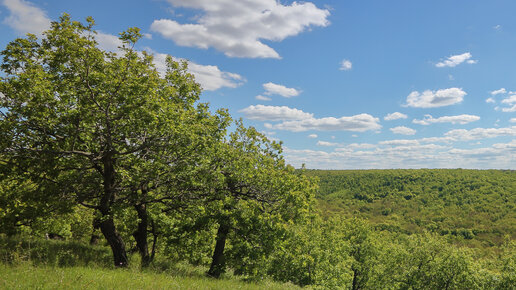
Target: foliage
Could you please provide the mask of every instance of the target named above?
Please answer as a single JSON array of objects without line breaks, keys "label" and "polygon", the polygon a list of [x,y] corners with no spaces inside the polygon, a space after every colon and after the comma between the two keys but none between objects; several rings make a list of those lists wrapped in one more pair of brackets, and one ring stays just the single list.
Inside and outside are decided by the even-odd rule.
[{"label": "foliage", "polygon": [[334,219],[324,221],[314,216],[306,225],[291,227],[286,238],[278,249],[273,255],[268,270],[269,275],[280,281],[290,281],[296,284],[304,286],[309,285],[322,286],[330,288],[336,288],[350,285],[352,275],[351,266],[353,260],[350,256],[350,245],[345,238],[345,234],[341,225],[342,220]]},{"label": "foliage", "polygon": [[98,48],[95,38],[94,21],[89,17],[86,24],[73,21],[65,13],[39,40],[33,35],[9,43],[3,53],[2,69],[5,75],[0,79],[1,103],[2,148],[0,152],[7,165],[32,174],[27,178],[38,185],[38,193],[50,199],[58,194],[97,211],[100,229],[113,250],[115,265],[128,265],[124,244],[115,225],[116,215],[128,205],[141,207],[152,200],[175,199],[173,185],[195,173],[191,169],[203,158],[202,149],[224,134],[229,117],[224,111],[211,115],[206,104],[195,105],[201,89],[186,69],[186,63],[179,64],[168,57],[166,75],[162,78],[154,68],[152,56],[134,50],[134,46],[141,36],[138,29],[131,28],[119,35],[123,43],[119,53],[107,52]]},{"label": "foliage", "polygon": [[427,169],[423,170],[355,170],[333,171],[314,170],[306,171],[307,175],[320,177],[318,196],[322,215],[333,213],[349,217],[355,216],[367,219],[374,224],[377,229],[401,233],[420,233],[428,231],[452,237],[455,243],[485,249],[502,244],[504,235],[510,235],[512,239],[516,238],[516,172],[499,170]]}]

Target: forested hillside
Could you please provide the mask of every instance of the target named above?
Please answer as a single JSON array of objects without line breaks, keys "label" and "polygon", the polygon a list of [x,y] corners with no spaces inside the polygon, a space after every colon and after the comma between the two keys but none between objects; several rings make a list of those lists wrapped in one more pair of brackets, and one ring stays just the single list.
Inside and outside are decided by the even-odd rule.
[{"label": "forested hillside", "polygon": [[333,213],[347,217],[362,217],[373,223],[376,229],[385,229],[392,232],[409,233],[420,233],[426,230],[443,235],[455,237],[457,243],[483,248],[500,245],[506,235],[516,239],[516,172],[499,170],[429,169],[420,170],[350,170],[336,171],[314,170],[306,171],[307,176],[318,176],[320,189],[317,194],[321,213],[326,216]]}]

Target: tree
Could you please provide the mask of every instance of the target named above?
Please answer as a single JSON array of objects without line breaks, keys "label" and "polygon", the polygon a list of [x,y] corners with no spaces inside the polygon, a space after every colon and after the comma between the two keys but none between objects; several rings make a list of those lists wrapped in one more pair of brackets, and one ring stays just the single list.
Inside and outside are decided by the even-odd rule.
[{"label": "tree", "polygon": [[[205,104],[195,105],[200,93],[200,87],[186,70],[186,63],[175,63],[170,56],[167,60],[167,73],[162,77],[154,68],[152,55],[133,49],[141,35],[136,27],[119,34],[122,45],[117,53],[100,50],[95,39],[94,20],[88,17],[86,25],[72,20],[69,15],[64,14],[39,41],[34,35],[14,40],[2,51],[3,61],[1,68],[5,76],[0,78],[0,121],[2,145],[0,154],[7,164],[21,168],[32,168],[31,180],[38,184],[44,181],[54,185],[50,188],[41,188],[41,193],[49,197],[59,194],[73,198],[79,204],[97,210],[97,224],[112,250],[115,266],[126,266],[128,262],[124,243],[115,225],[115,219],[119,210],[129,205],[138,210],[151,201],[159,201],[155,194],[171,198],[172,187],[189,174],[181,170],[192,167],[192,161],[203,157],[198,154],[211,138],[225,133],[228,116],[223,112],[212,115]],[[143,235],[145,224],[137,229],[137,240]],[[145,248],[142,237],[139,245]]]},{"label": "tree", "polygon": [[217,224],[217,230],[211,264],[207,275],[218,277],[224,272],[227,263],[226,246],[228,240],[232,241],[231,261],[236,273],[254,274],[264,257],[271,253],[277,240],[281,239],[286,225],[304,217],[312,204],[315,187],[313,181],[303,175],[296,173],[293,167],[287,165],[281,155],[281,144],[271,141],[253,128],[245,128],[241,122],[237,122],[236,132],[231,133],[227,141],[219,143],[217,147],[213,147],[215,151],[213,160],[207,163],[205,178],[201,183],[207,185],[203,202],[207,207],[210,218]]}]

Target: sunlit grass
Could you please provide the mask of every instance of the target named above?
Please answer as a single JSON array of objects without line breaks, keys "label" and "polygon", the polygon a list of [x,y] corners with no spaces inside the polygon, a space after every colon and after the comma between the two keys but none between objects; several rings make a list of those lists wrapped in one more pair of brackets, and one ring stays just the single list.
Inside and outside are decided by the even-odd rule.
[{"label": "sunlit grass", "polygon": [[202,276],[193,276],[189,277],[175,276],[164,273],[159,274],[147,271],[141,272],[135,269],[115,269],[80,267],[67,267],[63,268],[44,266],[33,266],[28,262],[12,265],[0,264],[0,289],[295,289],[295,286],[288,284],[280,284],[268,281],[264,281],[260,283],[249,283],[234,279],[222,279],[218,280]]}]

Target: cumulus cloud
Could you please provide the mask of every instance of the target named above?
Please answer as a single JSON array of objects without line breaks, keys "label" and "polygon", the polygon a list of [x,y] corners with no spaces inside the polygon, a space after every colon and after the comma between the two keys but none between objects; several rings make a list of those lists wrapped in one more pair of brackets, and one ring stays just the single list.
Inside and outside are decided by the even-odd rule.
[{"label": "cumulus cloud", "polygon": [[[376,148],[377,146],[373,144],[367,143],[352,143],[345,146],[345,149],[365,149],[369,149]],[[337,148],[336,151],[344,151],[343,149]]]},{"label": "cumulus cloud", "polygon": [[401,139],[399,140],[391,140],[381,141],[377,144],[383,145],[398,146],[409,146],[420,145],[419,141],[417,140],[413,140]]},{"label": "cumulus cloud", "polygon": [[511,123],[516,123],[516,118],[512,118],[508,121]]},{"label": "cumulus cloud", "polygon": [[213,65],[202,65],[192,62],[188,62],[188,70],[195,76],[195,80],[199,83],[204,90],[211,91],[219,89],[223,87],[234,88],[239,86],[245,81],[242,76],[238,74],[229,72],[221,71],[217,66]]},{"label": "cumulus cloud", "polygon": [[289,88],[285,86],[277,84],[270,82],[267,83],[263,84],[263,89],[264,87],[265,92],[264,94],[269,96],[272,95],[279,95],[286,98],[297,96],[302,92],[293,88]]},{"label": "cumulus cloud", "polygon": [[509,96],[509,97],[502,100],[501,103],[506,104],[512,105],[512,104],[516,103],[516,95],[513,95]]},{"label": "cumulus cloud", "polygon": [[345,59],[341,61],[339,70],[351,70],[352,68],[352,62],[349,60]]},{"label": "cumulus cloud", "polygon": [[390,132],[391,130],[394,134],[409,135],[415,135],[417,131],[411,128],[410,128],[403,126],[397,126],[399,127],[390,128]]},{"label": "cumulus cloud", "polygon": [[435,66],[438,67],[454,67],[466,61],[467,63],[472,64],[473,64],[477,63],[477,61],[470,58],[472,57],[471,53],[467,52],[466,53],[455,55],[453,55],[447,58],[447,59],[437,63]]},{"label": "cumulus cloud", "polygon": [[451,137],[427,137],[419,139],[420,142],[425,143],[450,143],[456,141],[456,140]]},{"label": "cumulus cloud", "polygon": [[257,95],[255,98],[255,99],[265,101],[270,101],[273,100],[269,97],[261,95]]},{"label": "cumulus cloud", "polygon": [[319,136],[316,134],[311,134],[307,136],[310,138],[316,138]]},{"label": "cumulus cloud", "polygon": [[487,99],[486,98],[486,103],[495,103],[496,101],[491,97]]},{"label": "cumulus cloud", "polygon": [[387,114],[384,118],[384,120],[388,121],[393,120],[402,119],[406,119],[408,116],[402,113],[398,112],[394,112],[394,113]]},{"label": "cumulus cloud", "polygon": [[353,115],[355,116],[337,118],[333,117],[319,118],[321,119],[311,118],[301,120],[287,121],[271,126],[275,129],[297,132],[312,130],[321,131],[347,131],[362,132],[372,130],[378,130],[382,127],[379,123],[379,118],[376,118],[368,114]]},{"label": "cumulus cloud", "polygon": [[516,140],[506,143],[498,143],[491,146],[469,149],[461,149],[433,144],[421,144],[413,140],[394,140],[381,142],[371,150],[361,150],[357,148],[337,148],[332,152],[312,150],[296,150],[285,147],[285,157],[287,161],[295,166],[301,166],[304,162],[309,168],[320,169],[350,169],[393,168],[496,168],[515,168],[516,152]]},{"label": "cumulus cloud", "polygon": [[[38,34],[50,28],[51,21],[43,10],[24,0],[5,0],[1,3],[10,11],[10,15],[3,21],[20,33],[31,33]],[[209,65],[200,65],[190,61],[188,71],[195,76],[197,82],[200,83],[204,90],[212,91],[224,87],[234,88],[240,85],[245,81],[240,75],[233,73],[221,71],[217,66]],[[98,43],[99,48],[109,51],[118,52],[123,43],[118,36],[98,31],[95,37]],[[154,55],[156,68],[163,73],[166,67],[165,63],[166,55],[154,52],[150,50]]]},{"label": "cumulus cloud", "polygon": [[[188,62],[188,71],[194,75],[196,82],[198,82],[204,90],[213,91],[224,87],[233,88],[240,86],[246,80],[238,74],[222,71],[216,66],[212,65],[202,65],[189,61]],[[166,69],[166,62],[167,54],[157,53],[150,50],[150,52],[154,54],[154,62],[158,71],[161,73],[165,73]],[[176,61],[181,61],[182,59],[173,58]]]},{"label": "cumulus cloud", "polygon": [[411,92],[407,97],[407,104],[404,106],[419,108],[431,108],[447,106],[455,104],[462,102],[463,98],[467,93],[459,88],[449,88],[435,91],[427,90],[421,93],[417,91]]},{"label": "cumulus cloud", "polygon": [[10,14],[3,21],[3,23],[9,26],[21,34],[31,33],[33,34],[40,35],[44,31],[50,28],[50,24],[51,22],[44,11],[31,3],[23,0],[3,0],[2,4],[8,9]]},{"label": "cumulus cloud", "polygon": [[446,137],[449,137],[455,140],[460,141],[467,141],[483,139],[492,138],[503,136],[516,136],[516,125],[511,127],[499,128],[477,128],[469,130],[463,129],[457,129],[449,131],[443,135]]},{"label": "cumulus cloud", "polygon": [[479,116],[463,114],[462,115],[450,116],[445,116],[437,118],[432,117],[432,116],[428,114],[426,115],[425,115],[424,119],[420,120],[414,119],[412,122],[416,124],[425,125],[429,125],[435,123],[440,123],[465,124],[480,120]]},{"label": "cumulus cloud", "polygon": [[333,147],[339,145],[338,143],[329,142],[325,141],[318,141],[317,144],[318,146],[322,146]]},{"label": "cumulus cloud", "polygon": [[272,0],[249,0],[243,1],[221,0],[167,0],[170,4],[176,7],[190,8],[204,11],[196,20],[196,23],[181,24],[173,20],[165,19],[156,20],[151,24],[151,29],[166,38],[172,40],[178,45],[206,49],[212,47],[230,57],[267,58],[280,58],[279,54],[272,48],[262,42],[262,40],[275,41],[281,41],[288,37],[297,35],[310,28],[317,26],[324,27],[330,24],[327,18],[330,13],[327,9],[320,9],[310,2],[294,2],[289,5],[283,5],[280,1]]},{"label": "cumulus cloud", "polygon": [[119,39],[119,37],[114,35],[105,33],[98,31],[95,37],[95,38],[98,43],[98,47],[106,51],[117,52],[121,50],[118,48],[123,46],[123,41]]},{"label": "cumulus cloud", "polygon": [[505,88],[501,88],[497,90],[495,90],[490,92],[490,94],[494,96],[495,95],[501,94],[505,94],[506,93],[506,89]]},{"label": "cumulus cloud", "polygon": [[310,119],[313,118],[313,114],[304,112],[300,110],[294,108],[290,108],[286,106],[274,106],[256,105],[252,105],[239,111],[244,114],[246,118],[253,120],[267,121],[265,120],[273,121],[296,120]]},{"label": "cumulus cloud", "polygon": [[502,112],[516,112],[516,104],[511,107],[502,108]]}]

